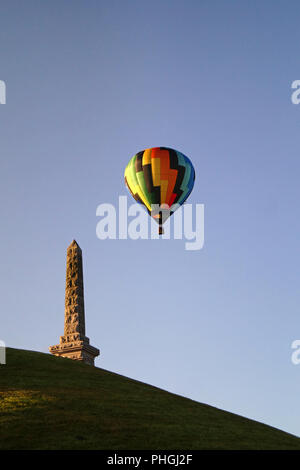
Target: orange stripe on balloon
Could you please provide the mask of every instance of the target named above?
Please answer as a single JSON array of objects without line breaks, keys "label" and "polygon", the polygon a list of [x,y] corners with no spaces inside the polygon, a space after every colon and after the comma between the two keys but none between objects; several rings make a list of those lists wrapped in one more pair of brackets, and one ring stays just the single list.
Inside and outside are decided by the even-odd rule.
[{"label": "orange stripe on balloon", "polygon": [[161,153],[160,155],[161,151],[159,147],[157,148],[151,148],[151,158],[159,158],[161,157]]},{"label": "orange stripe on balloon", "polygon": [[161,151],[159,147],[156,148],[151,148],[151,158],[160,158],[161,156],[162,149]]},{"label": "orange stripe on balloon", "polygon": [[171,203],[171,199],[172,195],[175,185],[177,177],[178,171],[174,169],[175,170],[171,169],[169,170],[168,183],[168,188],[166,196],[166,202],[170,207]]},{"label": "orange stripe on balloon", "polygon": [[166,202],[166,197],[168,185],[168,181],[166,180],[161,180],[160,189],[161,196],[160,199],[160,204],[165,204]]},{"label": "orange stripe on balloon", "polygon": [[161,176],[168,177],[169,172],[170,170],[170,166],[169,151],[167,150],[160,150],[159,153],[160,158],[161,162]]},{"label": "orange stripe on balloon", "polygon": [[165,200],[166,192],[168,184],[164,184],[164,186],[162,189],[162,180],[168,180],[168,174],[169,162],[169,154],[168,150],[161,150],[159,147],[151,149],[151,162],[153,182],[154,186],[161,186],[161,204],[162,202],[162,196]]}]

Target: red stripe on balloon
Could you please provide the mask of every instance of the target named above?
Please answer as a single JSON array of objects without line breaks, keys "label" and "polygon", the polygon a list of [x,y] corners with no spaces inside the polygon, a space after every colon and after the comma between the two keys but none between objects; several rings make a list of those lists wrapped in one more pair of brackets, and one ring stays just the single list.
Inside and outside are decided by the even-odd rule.
[{"label": "red stripe on balloon", "polygon": [[169,203],[168,202],[169,207],[171,207],[174,201],[177,196],[177,194],[173,193],[170,198]]}]

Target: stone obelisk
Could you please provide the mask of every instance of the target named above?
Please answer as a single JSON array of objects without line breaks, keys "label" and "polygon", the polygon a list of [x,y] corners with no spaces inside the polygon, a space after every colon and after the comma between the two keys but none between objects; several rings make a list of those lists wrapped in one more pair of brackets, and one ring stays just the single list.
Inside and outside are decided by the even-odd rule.
[{"label": "stone obelisk", "polygon": [[66,284],[65,293],[65,311],[64,336],[60,336],[60,344],[49,347],[49,351],[55,355],[85,362],[90,365],[94,365],[94,358],[100,354],[99,350],[89,344],[89,339],[85,335],[85,321],[84,298],[83,273],[82,264],[82,250],[74,239],[67,250]]}]

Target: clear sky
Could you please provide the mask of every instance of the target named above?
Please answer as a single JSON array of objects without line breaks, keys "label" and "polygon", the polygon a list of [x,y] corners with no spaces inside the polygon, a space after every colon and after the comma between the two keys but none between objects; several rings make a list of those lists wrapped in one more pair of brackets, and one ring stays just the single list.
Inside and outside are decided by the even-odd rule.
[{"label": "clear sky", "polygon": [[[299,1],[151,0],[21,1],[1,1],[0,32],[0,79],[6,82],[8,102],[0,107],[1,264],[1,308],[0,337],[8,346],[47,352],[63,333],[66,248],[74,237],[83,249],[87,337],[103,352],[96,365],[190,398],[270,424],[300,436],[299,385],[300,367],[291,363],[291,341],[300,338],[299,237],[300,106],[291,103],[291,83],[300,78],[299,57]],[[125,165],[136,152],[153,146],[168,146],[181,151],[193,161],[197,181],[188,202],[205,204],[205,245],[201,251],[186,251],[182,240],[99,240],[96,236],[96,207],[103,202],[117,203],[119,195],[128,195],[123,179]]]}]

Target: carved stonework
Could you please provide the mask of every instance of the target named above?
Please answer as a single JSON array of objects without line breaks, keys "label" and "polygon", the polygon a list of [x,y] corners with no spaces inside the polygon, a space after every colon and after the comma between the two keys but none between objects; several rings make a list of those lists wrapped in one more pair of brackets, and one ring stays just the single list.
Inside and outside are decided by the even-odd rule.
[{"label": "carved stonework", "polygon": [[94,366],[94,358],[100,354],[99,350],[89,344],[89,339],[85,335],[85,322],[84,299],[83,273],[82,264],[82,251],[77,243],[74,239],[67,250],[66,286],[65,291],[65,311],[64,336],[60,336],[60,344],[49,347],[49,351],[53,354],[58,356],[67,357],[74,360],[79,360]]}]

